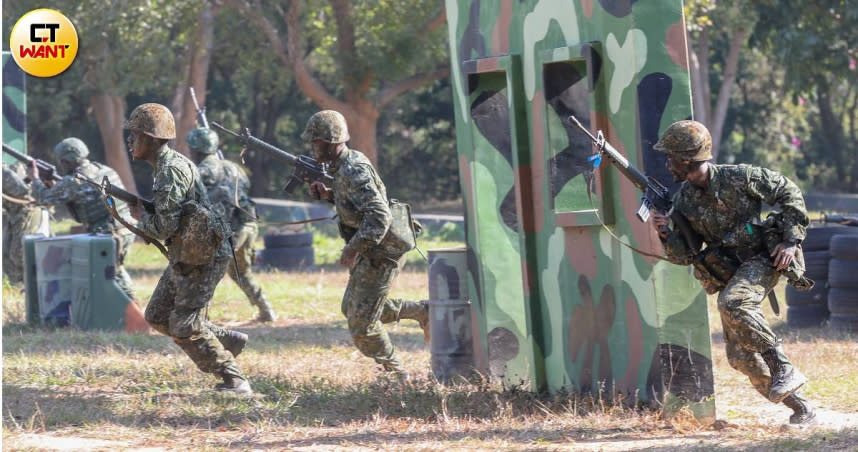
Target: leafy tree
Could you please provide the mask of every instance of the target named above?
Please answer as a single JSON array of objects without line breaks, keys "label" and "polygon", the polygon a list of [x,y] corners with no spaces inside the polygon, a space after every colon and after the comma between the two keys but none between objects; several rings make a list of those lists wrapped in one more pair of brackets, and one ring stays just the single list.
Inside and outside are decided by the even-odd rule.
[{"label": "leafy tree", "polygon": [[337,110],[344,114],[350,126],[351,143],[373,161],[377,161],[377,127],[382,111],[397,97],[417,87],[444,77],[449,73],[444,29],[445,11],[434,1],[407,1],[387,0],[372,2],[352,2],[348,0],[310,1],[307,9],[301,0],[290,1],[285,9],[279,4],[272,5],[258,0],[229,0],[244,16],[250,19],[268,37],[273,55],[278,58],[286,71],[292,73],[300,90],[320,108]]},{"label": "leafy tree", "polygon": [[855,119],[858,108],[858,62],[858,9],[845,0],[824,0],[812,2],[793,0],[765,0],[758,3],[759,12],[767,19],[758,29],[753,42],[769,53],[787,72],[785,88],[793,100],[806,99],[816,105],[814,115],[807,120],[812,130],[807,137],[806,157],[807,177],[815,180],[821,187],[836,190],[858,191],[858,124]]}]

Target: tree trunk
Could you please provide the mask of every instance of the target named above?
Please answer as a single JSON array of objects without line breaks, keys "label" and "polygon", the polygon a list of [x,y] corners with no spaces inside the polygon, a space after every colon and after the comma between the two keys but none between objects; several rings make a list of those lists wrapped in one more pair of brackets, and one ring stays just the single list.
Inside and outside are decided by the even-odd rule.
[{"label": "tree trunk", "polygon": [[349,145],[350,149],[355,149],[364,153],[371,162],[376,166],[378,160],[377,137],[376,133],[378,120],[381,114],[371,103],[364,100],[357,103],[353,109],[343,112],[347,122],[350,136]]},{"label": "tree trunk", "polygon": [[123,137],[124,133],[122,128],[126,115],[126,106],[123,97],[103,94],[90,96],[90,102],[95,114],[97,124],[101,135],[105,153],[106,164],[116,171],[128,191],[134,194],[138,193],[126,147]]},{"label": "tree trunk", "polygon": [[200,107],[205,108],[207,80],[213,46],[214,26],[214,19],[215,13],[212,6],[208,2],[200,13],[198,20],[197,34],[191,54],[186,77],[177,89],[175,94],[172,108],[176,117],[177,136],[173,146],[185,155],[190,155],[185,138],[190,131],[198,126],[196,119],[197,114],[188,88],[193,87]]},{"label": "tree trunk", "polygon": [[819,77],[817,81],[818,98],[817,102],[820,113],[820,126],[822,130],[823,141],[831,163],[835,167],[838,178],[840,182],[840,188],[848,188],[850,184],[849,175],[850,162],[845,162],[846,147],[842,125],[833,110],[831,96],[831,87],[828,80],[823,77]]},{"label": "tree trunk", "polygon": [[[703,30],[700,35],[700,39],[696,47],[692,45],[689,52],[690,58],[690,75],[692,88],[693,115],[695,120],[704,124],[708,124],[709,116],[710,95],[708,81],[709,74],[708,65],[708,34],[707,30]],[[691,45],[692,41],[689,37],[688,41]]]},{"label": "tree trunk", "polygon": [[725,64],[725,68],[720,89],[719,90],[716,107],[713,112],[711,118],[710,132],[712,136],[712,148],[713,160],[717,160],[722,139],[723,130],[733,86],[736,79],[739,58],[741,50],[749,33],[747,28],[742,27],[738,29],[731,39],[729,50]]}]

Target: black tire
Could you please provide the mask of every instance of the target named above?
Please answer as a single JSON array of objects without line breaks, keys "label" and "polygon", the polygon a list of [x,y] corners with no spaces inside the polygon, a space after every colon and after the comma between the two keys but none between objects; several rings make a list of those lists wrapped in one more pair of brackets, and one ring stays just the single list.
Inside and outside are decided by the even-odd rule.
[{"label": "black tire", "polygon": [[790,306],[787,311],[787,323],[789,327],[794,328],[820,327],[828,318],[829,312],[826,305],[811,305],[809,306]]},{"label": "black tire", "polygon": [[858,235],[841,235],[839,234],[831,237],[829,249],[832,257],[841,260],[858,260]]},{"label": "black tire", "polygon": [[850,289],[834,288],[829,291],[828,298],[828,305],[829,311],[833,314],[835,313],[839,315],[845,314],[854,315],[858,315],[858,289]]},{"label": "black tire", "polygon": [[800,291],[787,284],[785,293],[786,299],[787,306],[798,306],[821,305],[826,304],[828,294],[827,281],[825,280],[815,280],[815,285],[810,291]]},{"label": "black tire", "polygon": [[842,314],[832,314],[829,323],[829,327],[837,329],[851,331],[858,331],[858,315]]},{"label": "black tire", "polygon": [[846,260],[832,259],[829,265],[828,280],[830,288],[853,289],[858,289],[858,261]]},{"label": "black tire", "polygon": [[314,250],[312,246],[304,246],[306,247],[286,248],[279,248],[265,249],[260,252],[260,258],[262,266],[283,269],[298,269],[310,267],[314,266]]},{"label": "black tire", "polygon": [[806,269],[805,274],[808,278],[815,280],[824,280],[828,278],[828,273],[830,257],[828,249],[821,251],[817,251],[803,252],[804,256]]},{"label": "black tire", "polygon": [[287,248],[297,248],[311,246],[313,243],[313,232],[305,232],[307,233],[283,234],[272,234],[264,235],[263,240],[265,249]]},{"label": "black tire", "polygon": [[803,250],[806,252],[811,251],[817,251],[828,250],[831,238],[835,235],[858,235],[858,228],[845,226],[824,226],[826,227],[807,228],[807,236],[802,243]]}]

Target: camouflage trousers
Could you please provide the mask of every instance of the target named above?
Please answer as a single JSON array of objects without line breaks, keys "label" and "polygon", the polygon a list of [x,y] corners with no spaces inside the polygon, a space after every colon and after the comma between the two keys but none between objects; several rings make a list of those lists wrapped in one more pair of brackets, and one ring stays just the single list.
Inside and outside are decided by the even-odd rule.
[{"label": "camouflage trousers", "polygon": [[231,279],[236,282],[254,306],[260,307],[264,305],[266,300],[263,295],[261,288],[254,279],[251,272],[251,267],[255,258],[255,251],[253,247],[258,233],[258,228],[257,223],[253,222],[247,224],[235,231],[232,240],[236,260],[230,259],[227,271]]},{"label": "camouflage trousers", "polygon": [[380,364],[388,371],[404,371],[401,361],[396,354],[395,349],[383,324],[397,321],[404,300],[387,298],[392,283],[398,273],[399,261],[382,258],[370,258],[365,255],[359,255],[352,270],[342,302],[342,311],[347,319],[350,334],[357,349]]},{"label": "camouflage trousers", "polygon": [[727,359],[730,365],[747,376],[756,390],[768,398],[771,377],[769,369],[762,357],[761,353],[777,345],[779,340],[771,329],[762,312],[761,306],[767,294],[777,283],[780,275],[772,266],[771,258],[764,254],[758,254],[741,264],[735,274],[718,296],[718,306],[723,328]]},{"label": "camouflage trousers", "polygon": [[36,233],[41,223],[41,208],[26,208],[20,210],[16,213],[3,215],[2,246],[2,272],[7,275],[10,282],[16,284],[23,282],[24,272],[24,256],[23,239],[24,235]]},{"label": "camouflage trousers", "polygon": [[216,336],[225,330],[210,323],[206,318],[208,306],[218,282],[223,278],[228,262],[226,258],[218,258],[211,264],[196,266],[180,263],[171,263],[163,274],[154,291],[145,312],[145,318],[154,329],[172,338],[184,351],[202,372],[228,375],[241,376],[233,356],[229,351],[225,350]]}]

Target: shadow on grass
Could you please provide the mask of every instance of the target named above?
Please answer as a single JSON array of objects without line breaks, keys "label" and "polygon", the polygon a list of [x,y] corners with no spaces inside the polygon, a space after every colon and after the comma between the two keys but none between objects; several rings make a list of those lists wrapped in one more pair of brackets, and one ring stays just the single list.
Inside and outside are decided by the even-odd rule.
[{"label": "shadow on grass", "polygon": [[[118,389],[74,386],[66,386],[55,389],[35,388],[9,384],[3,384],[3,402],[4,424],[11,423],[24,429],[42,428],[46,430],[105,422],[134,428],[198,426],[211,429],[249,422],[264,422],[268,424],[313,427],[350,425],[356,422],[370,422],[382,418],[418,419],[428,423],[446,422],[452,419],[494,421],[500,418],[517,418],[521,416],[544,416],[546,410],[568,413],[569,397],[550,398],[519,390],[501,390],[485,385],[462,384],[451,387],[441,387],[425,379],[405,386],[395,380],[380,378],[368,383],[341,385],[319,376],[311,380],[298,382],[285,378],[256,378],[253,382],[257,396],[253,398],[236,398],[201,389],[192,381],[179,381],[175,386],[135,384],[130,380]],[[604,405],[582,402],[578,404],[580,414],[585,414],[588,406],[596,410],[605,410]],[[637,416],[636,411],[619,409],[627,417]],[[617,423],[609,431],[617,433]]]},{"label": "shadow on grass", "polygon": [[[846,330],[837,329],[826,325],[818,327],[800,328],[791,327],[785,322],[777,322],[771,325],[772,330],[775,334],[786,342],[791,343],[841,342],[854,342],[858,341],[858,333]],[[724,344],[724,336],[722,332],[716,332],[711,335],[712,344]]]},{"label": "shadow on grass", "polygon": [[[5,325],[3,329],[3,353],[45,354],[50,353],[91,353],[108,348],[116,348],[127,349],[139,352],[174,352],[178,350],[169,338],[160,334],[130,334],[122,332],[98,331],[82,331],[67,327],[52,328],[21,323]],[[228,328],[247,333],[250,337],[246,350],[254,350],[263,353],[272,353],[289,349],[308,347],[320,347],[325,348],[339,346],[353,347],[353,343],[344,321],[327,323],[316,323],[296,324],[285,326],[270,326],[258,324]],[[388,327],[388,332],[393,342],[397,347],[405,350],[420,349],[428,347],[424,342],[422,331],[411,332],[391,331]]]}]

